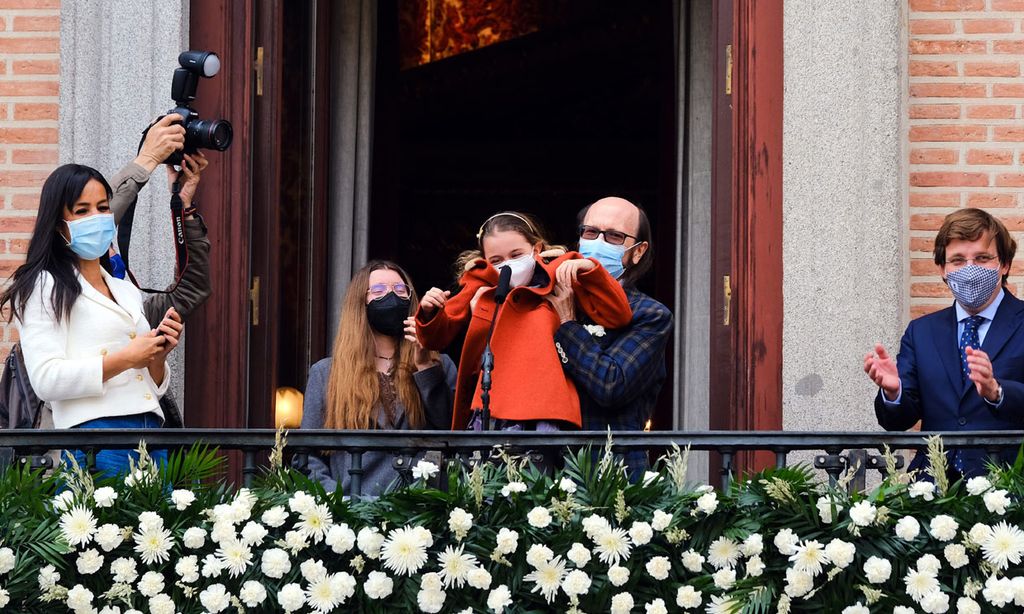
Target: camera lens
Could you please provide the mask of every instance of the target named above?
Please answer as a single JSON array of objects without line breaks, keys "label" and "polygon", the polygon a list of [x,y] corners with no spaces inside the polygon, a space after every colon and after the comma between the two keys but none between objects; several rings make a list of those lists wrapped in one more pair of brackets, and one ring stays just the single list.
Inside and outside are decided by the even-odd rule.
[{"label": "camera lens", "polygon": [[233,130],[231,124],[226,120],[202,120],[196,119],[188,123],[186,130],[186,141],[188,145],[196,148],[211,149],[222,151],[226,150],[231,144],[233,136]]}]

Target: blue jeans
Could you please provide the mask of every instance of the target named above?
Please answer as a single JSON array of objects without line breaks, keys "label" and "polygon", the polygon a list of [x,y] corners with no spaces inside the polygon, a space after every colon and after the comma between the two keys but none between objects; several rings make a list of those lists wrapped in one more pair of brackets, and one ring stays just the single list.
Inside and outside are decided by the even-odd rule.
[{"label": "blue jeans", "polygon": [[[129,458],[138,463],[139,455],[135,450],[121,449],[97,450],[95,454],[95,465],[94,470],[98,477],[111,477],[128,474],[129,468]],[[155,414],[150,412],[143,414],[138,414],[94,419],[72,427],[79,429],[118,429],[141,428],[158,428],[162,426],[160,418]],[[166,465],[168,457],[167,450],[148,450],[149,455],[157,466]],[[81,450],[69,450],[64,453],[73,456],[80,467],[86,468],[86,453]],[[66,459],[65,464],[71,465]]]}]

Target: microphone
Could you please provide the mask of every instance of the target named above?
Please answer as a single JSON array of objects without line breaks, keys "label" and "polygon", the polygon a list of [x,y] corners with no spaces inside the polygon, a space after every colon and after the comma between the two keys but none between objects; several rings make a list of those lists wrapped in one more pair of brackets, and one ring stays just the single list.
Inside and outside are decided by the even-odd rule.
[{"label": "microphone", "polygon": [[510,290],[511,274],[511,267],[505,266],[499,270],[499,278],[494,296],[494,298],[496,305],[501,305],[505,300]]}]

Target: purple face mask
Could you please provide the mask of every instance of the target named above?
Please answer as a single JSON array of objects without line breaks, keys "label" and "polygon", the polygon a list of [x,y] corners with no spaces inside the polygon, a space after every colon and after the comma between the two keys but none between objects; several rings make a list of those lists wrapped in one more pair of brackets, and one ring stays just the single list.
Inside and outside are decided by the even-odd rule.
[{"label": "purple face mask", "polygon": [[1002,275],[1000,270],[971,264],[947,274],[946,281],[957,302],[966,309],[974,310],[980,308],[992,295],[1000,283]]}]

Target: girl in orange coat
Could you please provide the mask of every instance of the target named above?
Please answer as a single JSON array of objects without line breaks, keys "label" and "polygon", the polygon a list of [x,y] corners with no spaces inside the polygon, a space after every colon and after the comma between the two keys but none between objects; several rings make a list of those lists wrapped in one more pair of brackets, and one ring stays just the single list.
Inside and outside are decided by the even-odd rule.
[{"label": "girl in orange coat", "polygon": [[495,310],[494,293],[501,267],[511,267],[511,290],[500,310],[491,343],[495,358],[489,406],[494,427],[530,430],[556,430],[581,426],[580,403],[575,387],[561,367],[567,358],[554,341],[554,333],[562,322],[545,296],[558,292],[558,284],[571,285],[579,309],[598,325],[613,329],[629,324],[632,313],[622,286],[595,261],[569,251],[546,263],[540,253],[549,247],[532,219],[519,212],[503,212],[488,218],[478,232],[479,249],[461,254],[459,262],[461,290],[455,295],[433,287],[423,297],[415,318],[416,334],[423,347],[434,350],[444,349],[461,330],[467,329],[458,371],[452,429],[480,428],[479,410],[482,406],[480,385],[481,363],[487,335]]}]

